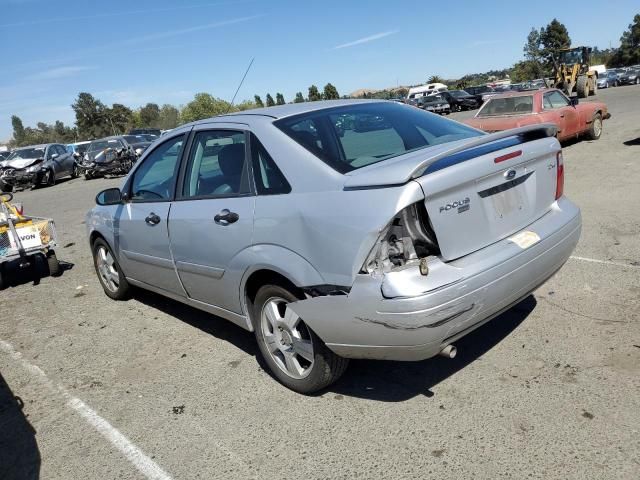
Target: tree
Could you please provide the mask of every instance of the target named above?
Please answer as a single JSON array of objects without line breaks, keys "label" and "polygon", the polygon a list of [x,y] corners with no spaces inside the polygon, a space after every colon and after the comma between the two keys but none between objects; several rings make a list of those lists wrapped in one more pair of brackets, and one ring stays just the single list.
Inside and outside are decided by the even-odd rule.
[{"label": "tree", "polygon": [[185,105],[180,114],[182,122],[186,123],[223,114],[228,113],[231,109],[230,103],[221,99],[213,97],[210,93],[197,93],[192,101]]},{"label": "tree", "polygon": [[640,63],[640,14],[636,14],[633,19],[633,23],[628,25],[628,29],[623,33],[620,39],[621,44],[611,59],[611,63],[616,66],[626,66]]},{"label": "tree", "polygon": [[144,127],[158,127],[160,120],[160,109],[158,105],[154,103],[148,103],[140,109],[140,118],[142,123]]},{"label": "tree", "polygon": [[275,105],[274,99],[272,97],[269,93],[266,96],[266,105],[267,107],[271,107]]},{"label": "tree", "polygon": [[304,103],[305,100],[301,92],[297,92],[295,96],[294,103]]},{"label": "tree", "polygon": [[76,125],[79,137],[86,139],[98,138],[109,134],[110,129],[106,122],[105,113],[105,106],[100,100],[96,99],[89,93],[85,92],[80,92],[76,101],[72,105],[76,118]]},{"label": "tree", "polygon": [[518,62],[514,68],[519,65],[519,74],[527,73],[532,76],[515,81],[518,81],[528,80],[541,77],[543,74],[542,62],[541,30],[539,31],[534,28],[532,29],[527,37],[527,40],[523,48],[525,58],[525,62]]},{"label": "tree", "polygon": [[308,101],[317,101],[322,100],[322,97],[318,89],[315,85],[311,85],[308,90]]},{"label": "tree", "polygon": [[546,28],[541,28],[539,38],[542,48],[540,53],[545,62],[547,69],[551,70],[553,67],[553,60],[558,58],[560,49],[571,47],[571,40],[568,32],[565,26],[555,18],[546,26]]},{"label": "tree", "polygon": [[264,107],[264,104],[260,96],[258,95],[254,95],[255,104],[260,108]]},{"label": "tree", "polygon": [[13,130],[13,139],[17,145],[22,145],[25,138],[25,131],[22,120],[18,116],[14,115],[11,118]]},{"label": "tree", "polygon": [[276,104],[279,105],[283,105],[286,103],[284,97],[282,93],[277,93],[276,96]]},{"label": "tree", "polygon": [[164,104],[160,110],[160,115],[158,125],[158,127],[164,130],[172,129],[178,126],[179,122],[179,113],[178,109],[174,106],[169,104]]},{"label": "tree", "polygon": [[133,125],[133,119],[132,110],[121,104],[113,104],[111,108],[105,108],[104,115],[107,121],[107,125],[112,134],[123,134]]},{"label": "tree", "polygon": [[514,65],[510,75],[510,79],[514,82],[518,83],[539,78],[541,70],[540,64],[531,60],[525,60],[518,62]]},{"label": "tree", "polygon": [[324,87],[323,92],[323,97],[325,100],[329,100],[338,99],[340,98],[339,94],[335,86],[334,87],[331,83],[327,83]]},{"label": "tree", "polygon": [[243,101],[235,106],[234,110],[242,111],[247,110],[258,108],[258,105],[253,101],[247,100],[243,100]]},{"label": "tree", "polygon": [[432,83],[444,83],[444,79],[441,77],[437,75],[433,75],[428,78],[427,83],[431,84]]}]

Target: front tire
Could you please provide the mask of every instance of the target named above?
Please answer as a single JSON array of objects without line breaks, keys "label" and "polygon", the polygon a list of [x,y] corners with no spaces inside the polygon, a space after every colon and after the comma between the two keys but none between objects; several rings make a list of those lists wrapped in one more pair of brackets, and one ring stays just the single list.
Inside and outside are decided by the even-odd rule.
[{"label": "front tire", "polygon": [[591,123],[590,128],[588,132],[588,137],[592,140],[598,140],[602,133],[602,116],[598,112]]},{"label": "front tire", "polygon": [[287,304],[300,300],[292,292],[278,285],[265,285],[258,290],[254,301],[251,319],[261,355],[274,377],[281,383],[292,390],[305,394],[313,393],[326,387],[337,380],[347,368],[348,360],[338,356],[329,349],[324,343],[291,309],[287,308]]},{"label": "front tire", "polygon": [[130,296],[131,288],[122,271],[110,247],[102,238],[97,238],[93,244],[92,248],[93,252],[94,266],[99,280],[106,295],[115,300],[122,300],[126,299]]},{"label": "front tire", "polygon": [[0,181],[0,192],[5,193],[9,193],[13,192],[13,186],[6,183],[2,181]]},{"label": "front tire", "polygon": [[49,275],[53,277],[57,277],[61,275],[61,269],[60,264],[54,251],[50,251],[47,257],[47,260]]}]

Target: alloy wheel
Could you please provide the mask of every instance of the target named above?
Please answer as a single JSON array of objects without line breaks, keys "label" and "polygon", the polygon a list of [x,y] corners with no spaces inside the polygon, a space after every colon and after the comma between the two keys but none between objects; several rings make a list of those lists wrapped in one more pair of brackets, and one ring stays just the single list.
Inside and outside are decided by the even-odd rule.
[{"label": "alloy wheel", "polygon": [[314,350],[310,332],[308,328],[300,318],[291,309],[287,308],[287,301],[279,297],[272,297],[265,302],[262,309],[260,321],[261,333],[270,356],[277,366],[286,374],[292,378],[297,379],[305,378],[311,372],[314,362]]},{"label": "alloy wheel", "polygon": [[595,136],[596,138],[600,136],[602,131],[602,121],[600,117],[598,115],[598,117],[594,119],[594,123],[593,127]]},{"label": "alloy wheel", "polygon": [[102,283],[109,291],[114,293],[117,292],[120,283],[119,274],[117,270],[115,261],[110,251],[104,246],[100,245],[96,251],[96,265]]}]

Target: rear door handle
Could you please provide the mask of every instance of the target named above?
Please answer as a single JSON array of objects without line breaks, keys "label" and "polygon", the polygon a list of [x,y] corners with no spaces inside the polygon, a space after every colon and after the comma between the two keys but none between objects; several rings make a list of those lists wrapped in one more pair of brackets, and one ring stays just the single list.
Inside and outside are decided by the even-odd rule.
[{"label": "rear door handle", "polygon": [[214,220],[217,224],[226,225],[237,222],[239,218],[239,216],[237,213],[229,211],[228,209],[223,209],[221,212],[215,215]]},{"label": "rear door handle", "polygon": [[161,218],[156,214],[152,212],[144,219],[146,223],[153,226],[159,224],[161,220]]}]

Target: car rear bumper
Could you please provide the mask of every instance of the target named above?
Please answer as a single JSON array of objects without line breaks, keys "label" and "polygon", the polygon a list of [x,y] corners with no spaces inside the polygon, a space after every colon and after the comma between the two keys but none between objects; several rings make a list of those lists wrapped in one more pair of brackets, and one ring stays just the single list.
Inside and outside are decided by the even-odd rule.
[{"label": "car rear bumper", "polygon": [[522,248],[508,238],[457,260],[445,264],[435,257],[429,260],[430,271],[427,276],[420,275],[418,265],[408,266],[399,272],[376,277],[360,274],[348,295],[315,297],[293,303],[289,306],[320,336],[335,353],[348,358],[361,358],[415,361],[435,356],[447,345],[493,318],[525,297],[551,277],[568,259],[579,240],[581,229],[580,209],[567,199],[561,198],[548,213],[525,229],[537,234],[541,240],[526,248]]}]

